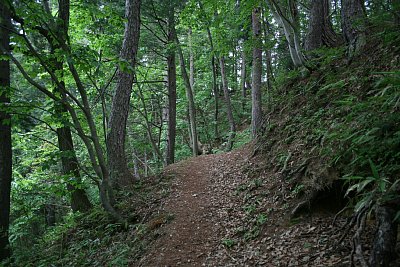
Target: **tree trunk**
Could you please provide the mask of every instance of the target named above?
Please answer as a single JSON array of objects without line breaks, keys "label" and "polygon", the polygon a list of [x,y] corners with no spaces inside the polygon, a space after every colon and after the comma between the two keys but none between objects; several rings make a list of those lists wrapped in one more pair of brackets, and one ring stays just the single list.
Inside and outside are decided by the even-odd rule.
[{"label": "tree trunk", "polygon": [[321,48],[323,46],[330,47],[334,47],[341,44],[341,38],[334,32],[330,18],[329,10],[330,8],[330,1],[326,0],[312,0],[311,5],[309,25],[308,32],[305,43],[305,49],[309,51],[315,49]]},{"label": "tree trunk", "polygon": [[220,58],[220,65],[222,81],[222,85],[227,112],[228,121],[230,126],[230,130],[229,137],[226,149],[228,151],[232,150],[234,140],[236,133],[236,127],[234,119],[232,107],[230,99],[230,95],[229,91],[227,78],[225,70],[225,65],[224,58],[222,55]]},{"label": "tree trunk", "polygon": [[372,251],[370,258],[370,266],[379,266],[384,267],[389,266],[390,262],[396,258],[396,254],[395,250],[397,239],[397,224],[394,220],[396,213],[397,209],[387,206],[380,206],[376,208],[376,216],[378,223],[373,244]]},{"label": "tree trunk", "polygon": [[[58,144],[61,152],[61,158],[63,170],[63,174],[72,177],[68,177],[67,188],[71,195],[71,210],[76,211],[84,212],[90,210],[92,206],[87,196],[85,191],[81,188],[77,188],[76,185],[81,183],[81,178],[79,170],[78,162],[76,156],[74,147],[70,128],[66,126],[57,129]],[[62,113],[66,112],[64,109]]]},{"label": "tree trunk", "polygon": [[244,48],[244,46],[242,52],[242,57],[240,79],[240,88],[242,95],[242,109],[243,113],[245,112],[246,108],[247,93],[246,86],[246,63],[247,65],[246,58],[246,52]]},{"label": "tree trunk", "polygon": [[392,7],[395,24],[398,26],[396,27],[400,27],[400,0],[392,0]]},{"label": "tree trunk", "polygon": [[[213,40],[210,28],[210,22],[208,22],[208,24],[206,28],[211,50],[211,65],[213,77],[213,82],[212,91],[214,98],[214,136],[215,140],[219,140],[220,137],[219,130],[218,120],[219,116],[219,96],[217,80],[217,59],[214,53],[215,53],[214,47]],[[204,13],[205,11],[202,2],[203,1],[198,1],[198,4],[200,8]]]},{"label": "tree trunk", "polygon": [[[139,98],[143,106],[143,114],[146,125],[146,130],[149,141],[152,146],[154,154],[155,154],[157,159],[161,161],[163,161],[163,157],[159,147],[159,141],[157,145],[152,132],[152,125],[150,121],[149,120],[149,116],[147,107],[143,93],[141,85],[137,82],[138,94]],[[158,140],[159,140],[161,135],[160,133]],[[162,118],[159,120],[162,121]],[[162,113],[162,112],[163,111],[159,112]]]},{"label": "tree trunk", "polygon": [[198,138],[197,134],[196,119],[196,113],[195,104],[192,85],[194,82],[192,74],[190,78],[187,73],[184,59],[182,50],[179,44],[179,40],[176,38],[178,53],[180,62],[180,66],[182,77],[183,78],[186,90],[186,96],[188,100],[189,116],[190,128],[190,132],[192,144],[191,144],[193,155],[194,156],[195,156],[199,155]]},{"label": "tree trunk", "polygon": [[51,227],[55,226],[56,224],[56,209],[54,203],[54,198],[51,198],[49,204],[48,202],[45,206],[45,220],[46,226]]},{"label": "tree trunk", "polygon": [[135,149],[133,147],[132,152],[132,154],[134,166],[134,175],[137,180],[138,180],[142,177],[140,177],[139,166],[139,156]]},{"label": "tree trunk", "polygon": [[253,60],[252,79],[252,115],[251,126],[252,136],[254,140],[259,133],[261,128],[262,117],[262,113],[261,104],[262,104],[261,97],[261,88],[262,66],[261,32],[260,15],[260,8],[255,8],[252,13],[253,38],[254,38],[253,56]]},{"label": "tree trunk", "polygon": [[[81,178],[78,163],[75,152],[70,127],[64,125],[63,127],[57,128],[57,134],[59,149],[61,153],[62,171],[63,175],[72,176],[67,178],[67,189],[71,194],[71,210],[83,212],[90,210],[92,206],[84,190],[75,186],[81,183]],[[68,29],[70,13],[70,0],[59,0],[58,18],[59,18],[57,30],[62,36],[61,38],[65,40],[68,34]],[[58,60],[55,55],[55,50],[62,48],[56,43],[52,43],[52,53],[55,58],[54,61],[54,72],[58,72],[62,73],[63,69],[63,62]],[[63,124],[62,118],[62,114],[67,113],[67,110],[62,103],[55,103],[55,108],[57,115],[61,115],[60,119]],[[60,84],[64,89],[60,90],[57,85],[54,90],[61,95],[61,96],[66,102],[65,85],[62,80]],[[50,7],[48,11],[51,15]]]},{"label": "tree trunk", "polygon": [[300,67],[306,65],[306,59],[303,54],[301,50],[300,40],[298,28],[299,27],[296,16],[297,12],[296,11],[296,6],[293,1],[289,1],[290,4],[286,13],[290,14],[284,14],[283,10],[280,5],[277,4],[275,0],[266,0],[267,4],[269,4],[270,9],[275,19],[278,23],[283,29],[288,45],[289,50],[292,61],[295,67]]},{"label": "tree trunk", "polygon": [[[266,56],[265,55],[266,69],[267,88],[267,92],[271,92],[270,91],[272,88],[272,83],[274,80],[273,70],[272,61],[272,57],[271,48],[267,48],[265,52]],[[271,33],[270,25],[268,21],[265,19],[263,22],[264,35],[265,43],[269,43],[269,36],[273,36],[274,34],[275,33]]]},{"label": "tree trunk", "polygon": [[366,43],[366,15],[364,11],[364,6],[363,1],[359,0],[342,0],[341,2],[342,10],[341,8],[342,25],[342,29],[344,34],[345,40],[348,45],[348,55],[350,59],[355,55],[359,53]]},{"label": "tree trunk", "polygon": [[147,150],[145,150],[144,153],[144,176],[147,177],[149,176],[148,167],[148,163]]},{"label": "tree trunk", "polygon": [[211,61],[213,76],[213,85],[214,105],[214,129],[215,139],[218,140],[219,140],[220,136],[219,129],[219,92],[217,80],[217,66],[216,57],[214,56],[213,55]]},{"label": "tree trunk", "polygon": [[[9,94],[10,90],[10,65],[8,60],[0,60],[0,262],[3,260],[8,258],[11,254],[8,237],[10,208],[10,197],[12,174],[12,155],[11,132],[11,126],[10,122],[11,118],[6,109],[10,102]],[[10,51],[9,43],[10,41],[8,29],[11,27],[11,22],[9,9],[4,3],[0,5],[0,46],[6,51]]]},{"label": "tree trunk", "polygon": [[235,95],[238,88],[237,78],[238,76],[238,70],[237,57],[238,59],[237,52],[237,43],[235,39],[235,41],[234,48],[232,52],[232,62],[233,60],[232,67],[233,81],[232,90],[232,94],[234,94]]},{"label": "tree trunk", "polygon": [[[168,50],[167,61],[168,99],[168,135],[167,140],[166,163],[168,165],[174,163],[175,157],[175,150],[176,128],[176,65],[175,58],[176,54],[174,48]],[[175,28],[174,9],[172,8],[168,17],[168,44],[172,44],[175,43]]]},{"label": "tree trunk", "polygon": [[219,110],[219,96],[217,80],[217,73],[218,73],[217,69],[217,65],[216,58],[214,54],[214,49],[213,40],[210,28],[208,26],[207,28],[207,32],[211,50],[212,55],[211,58],[211,63],[213,78],[213,83],[212,90],[214,97],[214,129],[215,139],[218,140],[219,138],[219,128],[218,124]]},{"label": "tree trunk", "polygon": [[190,86],[192,90],[192,91],[194,95],[195,90],[194,89],[194,71],[195,73],[194,66],[194,54],[193,49],[192,32],[192,28],[189,28],[188,32],[189,46],[189,72]]},{"label": "tree trunk", "polygon": [[118,80],[115,92],[113,98],[108,128],[109,132],[107,136],[107,150],[110,179],[114,188],[119,188],[127,186],[134,182],[135,178],[128,168],[125,151],[125,146],[126,126],[129,110],[130,97],[134,78],[134,70],[136,62],[136,56],[138,48],[140,27],[140,10],[141,0],[126,0],[125,16],[127,20],[125,27],[124,38],[120,55],[121,61],[117,76]]}]

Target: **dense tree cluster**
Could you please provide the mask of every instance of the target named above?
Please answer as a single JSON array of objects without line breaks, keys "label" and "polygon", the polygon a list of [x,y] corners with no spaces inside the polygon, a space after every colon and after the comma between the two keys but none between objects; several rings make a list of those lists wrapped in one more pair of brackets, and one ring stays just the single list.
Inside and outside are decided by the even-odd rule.
[{"label": "dense tree cluster", "polygon": [[[189,0],[185,1],[171,0],[57,0],[0,0],[0,261],[10,256],[8,237],[12,234],[13,246],[22,246],[27,236],[39,236],[46,227],[53,225],[71,210],[75,212],[86,212],[99,203],[117,222],[128,223],[117,208],[123,190],[127,190],[143,177],[153,174],[165,166],[183,158],[233,148],[238,129],[251,122],[252,139],[262,133],[263,105],[269,105],[268,95],[278,77],[295,68],[309,73],[319,67],[315,59],[327,48],[345,45],[349,60],[361,53],[369,33],[370,17],[383,15],[394,24],[399,23],[399,1],[355,0],[330,1],[326,0],[249,0]],[[13,229],[9,236],[9,220]],[[10,192],[12,205],[10,219]]]}]

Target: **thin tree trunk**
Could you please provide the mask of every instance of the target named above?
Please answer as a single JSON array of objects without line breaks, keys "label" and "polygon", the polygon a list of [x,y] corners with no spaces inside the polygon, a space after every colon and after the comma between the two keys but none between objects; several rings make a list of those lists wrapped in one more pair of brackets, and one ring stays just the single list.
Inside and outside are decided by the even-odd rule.
[{"label": "thin tree trunk", "polygon": [[[81,183],[81,178],[72,138],[71,130],[69,126],[64,125],[64,126],[57,128],[57,135],[59,148],[61,152],[62,171],[63,175],[72,176],[67,178],[67,189],[71,194],[71,207],[73,211],[77,211],[84,212],[90,210],[92,206],[88,198],[84,189],[76,187]],[[58,29],[62,34],[64,40],[68,34],[68,30],[70,13],[70,0],[59,0],[58,19]],[[54,90],[61,95],[61,96],[66,102],[65,85],[62,80],[59,85],[64,88],[60,89],[56,86]],[[61,103],[55,103],[56,112],[61,115],[67,113],[66,107]],[[54,72],[63,72],[63,62],[55,59],[54,66]],[[55,58],[55,50],[60,48],[58,44],[51,44],[52,48],[52,53]]]},{"label": "thin tree trunk", "polygon": [[[175,58],[176,54],[174,49],[169,49],[167,57],[167,69],[168,91],[168,135],[167,140],[166,163],[168,165],[174,163],[175,157],[175,150],[176,128],[176,65]],[[173,44],[175,41],[175,28],[174,9],[172,8],[168,17],[168,44]]]},{"label": "thin tree trunk", "polygon": [[237,46],[236,42],[235,42],[232,59],[233,60],[232,69],[234,71],[232,71],[234,79],[233,80],[232,93],[235,94],[238,88],[237,78],[238,76],[238,64],[237,60],[238,56]]},{"label": "thin tree trunk", "polygon": [[[219,138],[219,128],[218,124],[219,110],[219,93],[217,81],[217,60],[214,54],[215,53],[214,48],[213,40],[211,32],[209,25],[206,27],[208,38],[210,43],[211,53],[211,63],[213,78],[213,85],[212,90],[214,97],[214,129],[215,139],[218,140]],[[199,5],[202,10],[204,10],[203,6],[201,1],[198,1]]]},{"label": "thin tree trunk", "polygon": [[224,58],[222,55],[220,58],[220,65],[222,81],[222,85],[227,112],[228,121],[230,126],[229,140],[228,141],[226,149],[228,151],[232,150],[234,140],[236,133],[236,127],[234,119],[230,96],[228,85],[228,83],[225,70],[225,63]]},{"label": "thin tree trunk", "polygon": [[141,102],[143,106],[143,116],[145,120],[146,126],[147,138],[148,136],[149,141],[152,146],[154,154],[157,156],[158,160],[163,161],[162,153],[161,152],[153,136],[152,130],[151,123],[149,120],[148,112],[147,107],[143,94],[142,88],[140,84],[138,83],[137,82],[138,91],[138,95]]},{"label": "thin tree trunk", "polygon": [[[272,56],[271,49],[268,49],[264,52],[266,53],[265,60],[266,64],[266,68],[267,86],[268,92],[270,92],[272,88],[272,84],[274,80],[273,68],[272,63]],[[265,33],[265,38],[266,40],[268,35],[268,31],[266,28]]]},{"label": "thin tree trunk", "polygon": [[195,91],[194,86],[194,71],[195,73],[194,64],[194,58],[193,45],[192,28],[189,28],[188,32],[189,46],[189,71],[190,75],[189,76],[190,82],[190,86],[192,90],[193,94],[194,94]]},{"label": "thin tree trunk", "polygon": [[125,15],[127,21],[125,27],[124,38],[120,56],[123,62],[119,63],[128,65],[119,68],[117,76],[118,80],[115,92],[113,99],[108,128],[109,132],[107,140],[107,150],[109,171],[110,179],[114,188],[119,188],[127,186],[134,182],[135,178],[128,168],[125,151],[125,147],[126,125],[129,112],[129,107],[130,99],[134,77],[134,70],[136,63],[136,56],[139,42],[140,24],[140,12],[141,0],[126,0]]},{"label": "thin tree trunk", "polygon": [[[11,250],[9,246],[8,233],[9,227],[10,205],[10,197],[12,174],[12,154],[11,131],[11,125],[10,123],[11,117],[5,109],[9,105],[10,101],[9,94],[10,90],[10,65],[8,60],[0,59],[0,262],[11,256]],[[10,13],[9,8],[4,4],[0,4],[0,46],[5,50],[9,52],[10,50],[9,44],[10,40],[9,35],[9,29],[11,25]]]},{"label": "thin tree trunk", "polygon": [[213,80],[212,83],[212,91],[214,98],[214,135],[216,140],[220,139],[219,138],[219,127],[218,123],[219,113],[219,93],[217,81],[217,65],[216,58],[214,54],[214,48],[212,36],[211,31],[209,27],[207,27],[207,33],[210,44],[211,52],[211,64]]},{"label": "thin tree trunk", "polygon": [[254,8],[252,14],[253,38],[254,38],[253,57],[252,83],[252,115],[251,126],[252,136],[254,140],[259,133],[261,128],[262,117],[261,100],[261,89],[262,67],[262,60],[261,37],[260,8]]},{"label": "thin tree trunk", "polygon": [[148,161],[147,150],[145,150],[144,153],[144,173],[145,177],[148,177],[149,173],[148,172]]},{"label": "thin tree trunk", "polygon": [[[272,61],[272,57],[271,48],[267,48],[265,52],[266,56],[265,55],[266,69],[267,89],[267,93],[268,91],[269,93],[272,88],[272,83],[274,80],[273,70]],[[267,38],[274,35],[271,32],[270,25],[266,18],[264,18],[263,23],[264,37],[264,41],[265,43],[269,43],[271,41]]]},{"label": "thin tree trunk", "polygon": [[242,52],[242,56],[240,80],[240,88],[242,95],[242,111],[245,112],[246,106],[247,95],[246,84],[246,63],[247,65],[246,58],[246,53],[244,48],[243,46]]},{"label": "thin tree trunk", "polygon": [[135,149],[133,147],[132,152],[134,167],[134,175],[137,180],[141,179],[140,178],[139,165],[138,155]]},{"label": "thin tree trunk", "polygon": [[[303,54],[301,50],[299,34],[297,29],[299,25],[296,24],[296,10],[292,10],[296,7],[291,0],[288,10],[289,9],[290,16],[284,14],[282,8],[277,4],[275,0],[266,0],[275,19],[282,28],[283,28],[286,39],[288,43],[289,50],[291,58],[295,67],[305,66],[306,62],[306,59]],[[289,16],[293,17],[290,20]]]},{"label": "thin tree trunk", "polygon": [[190,130],[191,135],[192,147],[193,156],[195,156],[199,155],[198,138],[197,134],[196,119],[196,112],[194,99],[192,86],[192,82],[195,83],[190,78],[187,73],[184,59],[182,50],[179,44],[179,40],[176,38],[178,53],[180,62],[180,66],[182,77],[183,78],[186,90],[186,94],[188,101],[189,114]]}]

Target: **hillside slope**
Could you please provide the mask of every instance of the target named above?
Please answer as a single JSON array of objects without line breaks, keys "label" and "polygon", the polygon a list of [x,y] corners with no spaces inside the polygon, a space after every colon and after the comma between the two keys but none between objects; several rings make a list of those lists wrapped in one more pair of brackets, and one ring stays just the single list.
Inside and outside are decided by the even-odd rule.
[{"label": "hillside slope", "polygon": [[[90,215],[80,215],[50,231],[40,244],[17,262],[32,266],[47,266],[51,264],[58,266],[348,266],[351,262],[357,266],[365,264],[373,253],[381,249],[378,245],[386,242],[387,262],[381,266],[399,266],[400,245],[397,236],[400,200],[400,114],[400,40],[398,34],[384,35],[384,41],[379,34],[372,38],[360,55],[348,60],[343,48],[322,50],[319,57],[313,61],[314,71],[293,71],[283,77],[276,77],[280,86],[268,92],[264,115],[264,131],[256,141],[231,152],[197,157],[168,166],[159,176],[145,178],[121,198],[120,209],[131,223],[125,226],[114,223],[105,213],[95,209]],[[380,229],[381,236],[374,237],[376,229]]]}]

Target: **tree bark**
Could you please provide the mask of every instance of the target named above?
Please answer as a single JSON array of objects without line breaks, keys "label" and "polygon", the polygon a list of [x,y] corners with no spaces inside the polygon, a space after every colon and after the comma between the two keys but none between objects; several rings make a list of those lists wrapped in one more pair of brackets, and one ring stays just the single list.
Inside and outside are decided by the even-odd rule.
[{"label": "tree bark", "polygon": [[259,133],[261,128],[262,117],[262,113],[261,104],[262,104],[261,97],[262,96],[261,91],[262,64],[261,34],[260,13],[260,8],[255,8],[252,13],[253,39],[254,37],[253,58],[252,81],[252,115],[251,126],[252,136],[254,140]]},{"label": "tree bark", "polygon": [[222,81],[222,85],[224,94],[224,96],[227,112],[228,121],[230,126],[230,131],[226,149],[228,151],[232,150],[234,140],[236,133],[236,127],[234,119],[232,106],[231,104],[230,95],[229,91],[227,78],[225,70],[225,63],[224,58],[222,55],[220,58],[220,65]]},{"label": "tree bark", "polygon": [[397,209],[387,206],[380,206],[376,208],[376,216],[378,223],[372,248],[372,252],[370,258],[370,266],[383,266],[381,267],[389,266],[391,261],[396,258],[396,253],[395,249],[397,240],[397,224],[394,220],[396,213]]},{"label": "tree bark", "polygon": [[305,43],[305,50],[309,51],[311,50],[320,48],[324,46],[329,47],[334,47],[341,44],[341,38],[334,32],[330,18],[329,10],[330,8],[330,1],[326,0],[312,0],[311,3],[310,18],[309,23],[308,32]]},{"label": "tree bark", "polygon": [[[9,94],[10,90],[10,65],[9,61],[4,59],[0,61],[0,262],[11,256],[11,250],[9,246],[8,233],[9,227],[10,205],[10,197],[12,174],[12,154],[11,131],[11,117],[6,109],[10,102]],[[10,50],[9,41],[10,43],[9,31],[11,23],[9,7],[4,4],[0,4],[0,46],[5,50],[9,52]]]},{"label": "tree bark", "polygon": [[[175,48],[170,48],[168,52],[167,59],[167,66],[168,100],[168,133],[167,140],[166,163],[168,165],[174,163],[175,157],[175,150],[176,128],[176,58],[175,60],[176,55]],[[174,9],[172,8],[168,17],[168,44],[175,44],[175,28]]]},{"label": "tree bark", "polygon": [[359,0],[342,0],[341,2],[342,10],[341,8],[342,28],[346,42],[348,45],[348,55],[350,59],[355,55],[359,53],[361,49],[365,46],[366,42],[366,15],[364,11],[364,5],[363,1]]},{"label": "tree bark", "polygon": [[113,99],[108,128],[107,143],[107,147],[108,163],[111,183],[115,189],[127,186],[134,182],[135,178],[128,168],[125,150],[126,125],[129,112],[129,107],[130,99],[134,77],[134,70],[136,63],[136,57],[139,43],[140,23],[140,12],[141,0],[126,0],[125,15],[127,21],[125,26],[124,39],[120,55],[121,61],[117,76],[118,80]]}]

